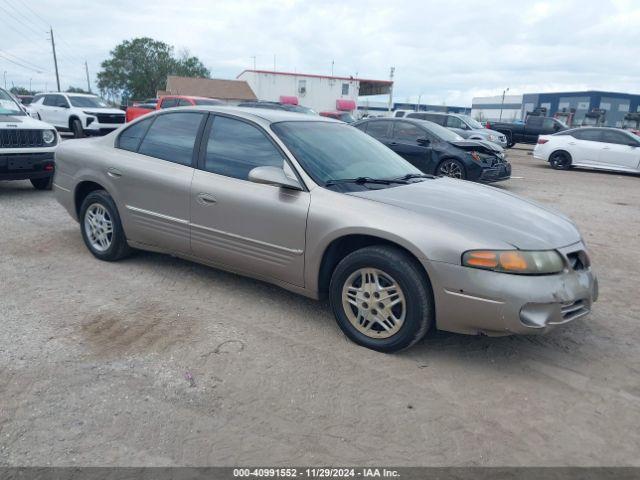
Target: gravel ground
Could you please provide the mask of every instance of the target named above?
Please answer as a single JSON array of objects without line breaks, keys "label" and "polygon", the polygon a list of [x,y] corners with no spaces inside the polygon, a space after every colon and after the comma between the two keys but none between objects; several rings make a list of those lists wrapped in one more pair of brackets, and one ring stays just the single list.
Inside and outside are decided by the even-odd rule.
[{"label": "gravel ground", "polygon": [[84,248],[78,226],[54,200],[51,193],[34,191],[28,182],[0,182],[0,465],[164,466],[169,465],[459,465],[640,465],[640,179],[636,176],[582,171],[556,172],[534,160],[526,147],[510,150],[514,178],[498,186],[553,206],[571,216],[581,228],[600,279],[600,299],[591,315],[542,337],[488,338],[436,333],[408,351],[390,356],[359,348],[344,338],[326,306],[259,282],[162,255],[142,253],[116,264],[98,262]]}]

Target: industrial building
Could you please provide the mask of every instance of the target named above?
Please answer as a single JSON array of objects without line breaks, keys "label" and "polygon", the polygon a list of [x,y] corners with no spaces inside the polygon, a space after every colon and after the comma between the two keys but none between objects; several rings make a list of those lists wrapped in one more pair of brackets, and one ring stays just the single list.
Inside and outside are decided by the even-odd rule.
[{"label": "industrial building", "polygon": [[601,126],[620,127],[629,126],[637,128],[640,118],[640,95],[623,93],[599,91],[581,91],[583,92],[530,93],[518,96],[514,95],[505,96],[503,102],[503,96],[487,97],[475,97],[472,102],[472,116],[478,120],[499,121],[501,116],[502,121],[510,121],[525,120],[526,116],[532,113],[556,117],[571,126],[596,125]]},{"label": "industrial building", "polygon": [[[424,111],[450,113],[471,114],[471,108],[458,106],[436,105],[418,103],[402,102],[394,102],[390,111],[401,110]],[[358,103],[357,108],[358,117],[367,116],[387,116],[389,109],[388,102],[363,100],[362,98]]]},{"label": "industrial building", "polygon": [[373,80],[351,77],[331,76],[261,70],[245,70],[237,76],[238,80],[246,81],[256,95],[261,100],[299,104],[310,108],[318,112],[339,110],[353,112],[357,107],[359,97],[378,95],[392,95],[393,80]]}]

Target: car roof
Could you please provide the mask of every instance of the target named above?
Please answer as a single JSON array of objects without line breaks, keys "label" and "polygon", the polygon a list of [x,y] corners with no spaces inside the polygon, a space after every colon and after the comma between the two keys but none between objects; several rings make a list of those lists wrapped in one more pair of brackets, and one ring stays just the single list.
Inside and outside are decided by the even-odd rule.
[{"label": "car roof", "polygon": [[297,121],[333,123],[343,124],[343,122],[326,117],[282,110],[259,109],[248,107],[223,106],[211,105],[200,105],[202,106],[184,107],[180,107],[163,110],[164,112],[173,111],[184,111],[187,107],[191,111],[200,111],[226,113],[253,120],[260,120],[272,123],[290,121]]}]

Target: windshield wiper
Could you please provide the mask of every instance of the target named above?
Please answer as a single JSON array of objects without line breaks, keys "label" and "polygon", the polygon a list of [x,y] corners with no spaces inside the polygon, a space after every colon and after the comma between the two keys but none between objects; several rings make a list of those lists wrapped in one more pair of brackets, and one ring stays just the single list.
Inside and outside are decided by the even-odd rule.
[{"label": "windshield wiper", "polygon": [[418,173],[410,173],[396,179],[397,180],[407,180],[419,178],[427,178],[431,179],[438,178],[435,176],[430,174]]},{"label": "windshield wiper", "polygon": [[356,177],[358,178],[335,179],[330,180],[325,183],[325,186],[330,186],[338,184],[345,183],[366,184],[366,183],[387,185],[396,183],[401,184],[407,184],[408,182],[404,179],[401,178],[393,179],[375,178],[367,177]]}]

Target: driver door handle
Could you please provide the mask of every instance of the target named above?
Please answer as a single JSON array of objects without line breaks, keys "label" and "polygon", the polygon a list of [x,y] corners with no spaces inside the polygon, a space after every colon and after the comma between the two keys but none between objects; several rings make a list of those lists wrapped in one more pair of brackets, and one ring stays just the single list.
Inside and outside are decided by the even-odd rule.
[{"label": "driver door handle", "polygon": [[201,193],[197,194],[198,202],[202,204],[203,205],[211,205],[216,203],[217,201],[212,195],[205,193]]}]

